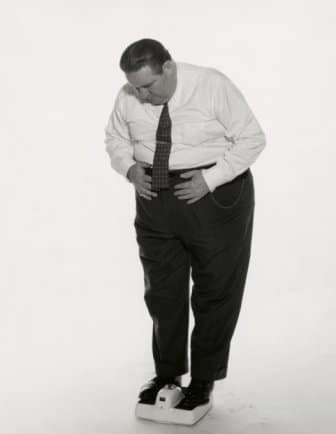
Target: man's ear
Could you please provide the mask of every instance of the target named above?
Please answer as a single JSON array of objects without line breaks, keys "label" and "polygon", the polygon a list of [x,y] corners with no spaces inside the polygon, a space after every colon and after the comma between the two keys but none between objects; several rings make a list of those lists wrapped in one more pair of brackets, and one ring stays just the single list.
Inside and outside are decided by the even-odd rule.
[{"label": "man's ear", "polygon": [[171,73],[173,70],[174,66],[174,62],[171,60],[167,60],[163,63],[162,67],[165,73],[166,72]]}]

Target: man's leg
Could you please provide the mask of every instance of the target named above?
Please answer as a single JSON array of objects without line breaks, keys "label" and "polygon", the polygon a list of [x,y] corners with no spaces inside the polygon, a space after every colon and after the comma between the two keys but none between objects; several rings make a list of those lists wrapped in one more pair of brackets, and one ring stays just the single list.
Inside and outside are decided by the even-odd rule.
[{"label": "man's leg", "polygon": [[239,315],[248,268],[250,255],[254,212],[254,189],[251,171],[229,184],[220,186],[218,190],[201,199],[195,209],[196,213],[190,213],[190,229],[188,233],[187,247],[191,255],[191,261],[193,285],[191,297],[191,303],[195,320],[195,326],[191,335],[191,377],[211,381],[226,378],[230,343]]},{"label": "man's leg", "polygon": [[156,372],[160,376],[175,376],[182,375],[188,372],[188,342],[189,308],[190,264],[190,259],[188,253],[181,242],[170,229],[171,222],[165,214],[165,193],[160,192],[159,197],[151,200],[142,198],[136,193],[137,209],[137,215],[134,223],[139,250],[139,254],[144,272],[144,281],[145,289],[144,298],[150,315],[153,321],[152,338],[152,348]]}]

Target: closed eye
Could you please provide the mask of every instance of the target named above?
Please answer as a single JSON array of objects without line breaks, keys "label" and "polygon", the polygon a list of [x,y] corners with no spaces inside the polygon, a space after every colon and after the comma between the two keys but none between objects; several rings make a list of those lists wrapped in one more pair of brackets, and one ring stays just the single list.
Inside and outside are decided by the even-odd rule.
[{"label": "closed eye", "polygon": [[148,88],[152,86],[155,82],[155,81],[152,82],[146,85],[137,87],[135,88],[138,90],[141,88]]}]

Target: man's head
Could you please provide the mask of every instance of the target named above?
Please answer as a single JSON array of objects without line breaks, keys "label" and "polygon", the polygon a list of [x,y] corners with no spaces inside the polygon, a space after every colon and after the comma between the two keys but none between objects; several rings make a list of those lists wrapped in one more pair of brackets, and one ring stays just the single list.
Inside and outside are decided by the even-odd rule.
[{"label": "man's head", "polygon": [[171,98],[176,88],[177,82],[176,65],[169,53],[161,43],[152,39],[141,39],[128,46],[123,53],[120,60],[120,68],[125,72],[127,80],[135,89],[138,97],[143,101],[150,102],[151,104],[158,105],[162,104]]}]

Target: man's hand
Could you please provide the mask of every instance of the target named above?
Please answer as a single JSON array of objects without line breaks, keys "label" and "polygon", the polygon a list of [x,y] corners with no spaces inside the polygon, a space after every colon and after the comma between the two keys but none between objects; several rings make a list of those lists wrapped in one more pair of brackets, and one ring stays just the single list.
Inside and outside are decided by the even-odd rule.
[{"label": "man's hand", "polygon": [[205,195],[210,191],[205,181],[200,169],[196,169],[180,174],[181,177],[186,178],[191,178],[189,181],[177,184],[173,188],[177,190],[174,194],[179,199],[192,199],[186,202],[190,204],[195,202]]},{"label": "man's hand", "polygon": [[142,196],[150,200],[153,198],[151,196],[157,197],[159,195],[155,192],[151,191],[151,181],[152,177],[145,174],[145,167],[151,166],[145,162],[138,162],[129,168],[127,173],[127,177],[133,184],[138,193]]}]

